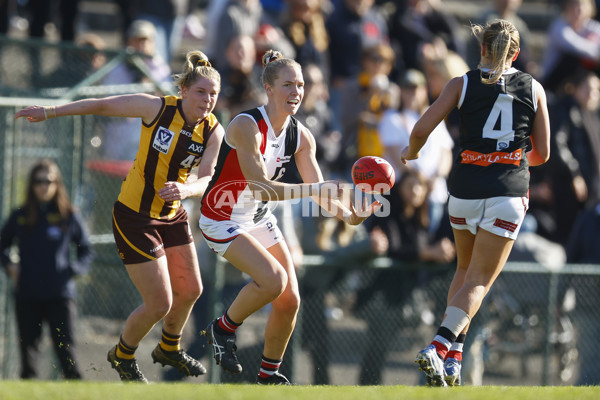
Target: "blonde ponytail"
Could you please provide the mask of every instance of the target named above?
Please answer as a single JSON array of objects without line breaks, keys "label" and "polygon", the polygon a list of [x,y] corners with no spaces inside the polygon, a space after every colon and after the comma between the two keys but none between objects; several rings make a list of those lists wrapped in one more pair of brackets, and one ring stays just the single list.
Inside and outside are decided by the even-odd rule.
[{"label": "blonde ponytail", "polygon": [[196,81],[200,77],[215,80],[221,83],[220,75],[217,70],[213,68],[207,56],[202,51],[196,50],[186,53],[186,59],[183,66],[183,72],[180,74],[174,75],[175,85],[180,88],[188,87]]},{"label": "blonde ponytail", "polygon": [[506,67],[507,60],[512,59],[519,49],[520,41],[520,35],[512,23],[504,20],[495,20],[484,26],[473,24],[471,28],[473,35],[478,39],[479,43],[486,46],[491,63],[487,65],[479,64],[478,68],[486,68],[490,70],[489,74],[481,75],[482,82],[486,84],[494,84],[500,79]]}]

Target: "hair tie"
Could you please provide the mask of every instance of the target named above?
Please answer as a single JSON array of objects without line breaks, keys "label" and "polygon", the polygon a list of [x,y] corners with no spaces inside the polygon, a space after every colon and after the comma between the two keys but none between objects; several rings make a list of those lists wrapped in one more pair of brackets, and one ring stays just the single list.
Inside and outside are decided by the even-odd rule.
[{"label": "hair tie", "polygon": [[279,58],[278,54],[275,53],[269,57],[267,64],[278,59],[279,59]]},{"label": "hair tie", "polygon": [[201,66],[212,67],[211,63],[207,60],[203,59],[199,59],[196,63],[196,67]]}]

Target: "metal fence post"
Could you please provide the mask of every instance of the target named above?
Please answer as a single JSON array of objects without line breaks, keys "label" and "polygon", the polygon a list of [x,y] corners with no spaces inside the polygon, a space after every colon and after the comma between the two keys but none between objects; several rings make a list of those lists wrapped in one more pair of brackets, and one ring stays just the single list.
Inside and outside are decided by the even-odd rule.
[{"label": "metal fence post", "polygon": [[[15,199],[15,190],[16,184],[15,179],[11,179],[13,174],[15,151],[15,124],[10,109],[5,112],[0,113],[0,117],[4,121],[0,137],[0,143],[2,146],[2,152],[0,152],[0,182],[2,189],[0,199],[0,221],[4,221],[9,214]],[[13,307],[12,297],[13,291],[11,286],[12,282],[3,271],[0,280],[0,326],[2,326],[2,336],[0,350],[0,377],[5,379],[10,377],[10,360],[15,344],[11,332],[11,328],[14,324],[12,311]]]},{"label": "metal fence post", "polygon": [[[224,270],[226,262],[224,258],[217,256],[215,262],[215,266],[213,269],[213,273],[208,282],[213,282],[213,288],[210,292],[209,309],[214,311],[212,315],[222,315],[224,312],[224,306],[221,301],[223,289],[225,284],[225,272]],[[209,372],[209,383],[221,383],[220,374],[220,369],[217,365],[212,363]],[[212,353],[212,349],[208,351]]]},{"label": "metal fence post", "polygon": [[551,376],[551,362],[553,351],[554,334],[556,323],[555,319],[556,317],[556,311],[559,275],[553,272],[550,272],[546,316],[547,323],[546,324],[545,347],[544,351],[543,364],[542,385],[546,386],[551,385],[552,381]]}]

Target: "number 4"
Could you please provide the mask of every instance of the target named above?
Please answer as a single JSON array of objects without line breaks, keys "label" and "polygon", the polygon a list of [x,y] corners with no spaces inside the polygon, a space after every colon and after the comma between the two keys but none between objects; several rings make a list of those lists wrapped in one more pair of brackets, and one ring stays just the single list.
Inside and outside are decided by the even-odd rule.
[{"label": "number 4", "polygon": [[189,154],[180,164],[181,168],[191,168],[196,166],[200,159],[200,157],[199,156],[196,160],[196,156],[192,154]]},{"label": "number 4", "polygon": [[[513,97],[506,94],[499,94],[499,95],[495,102],[483,128],[482,137],[497,140],[497,150],[502,150],[507,148],[510,141],[514,140],[513,117],[513,109],[512,105],[513,101]],[[500,119],[500,124],[499,129],[495,129],[498,121]]]}]

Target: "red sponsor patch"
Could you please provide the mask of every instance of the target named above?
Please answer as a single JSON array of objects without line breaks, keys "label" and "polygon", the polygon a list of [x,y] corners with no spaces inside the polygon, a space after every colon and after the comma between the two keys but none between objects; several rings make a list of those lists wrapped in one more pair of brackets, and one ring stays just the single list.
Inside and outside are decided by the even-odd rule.
[{"label": "red sponsor patch", "polygon": [[466,225],[466,220],[465,218],[461,218],[450,216],[450,222],[457,225]]},{"label": "red sponsor patch", "polygon": [[495,152],[486,154],[468,150],[463,151],[461,154],[461,164],[472,164],[482,166],[488,166],[495,163],[504,164],[520,165],[520,162],[522,158],[522,149],[518,149],[510,153],[502,152]]},{"label": "red sponsor patch", "polygon": [[496,226],[509,231],[513,232],[517,229],[518,225],[510,222],[508,221],[502,220],[497,218],[494,223],[494,226]]}]

